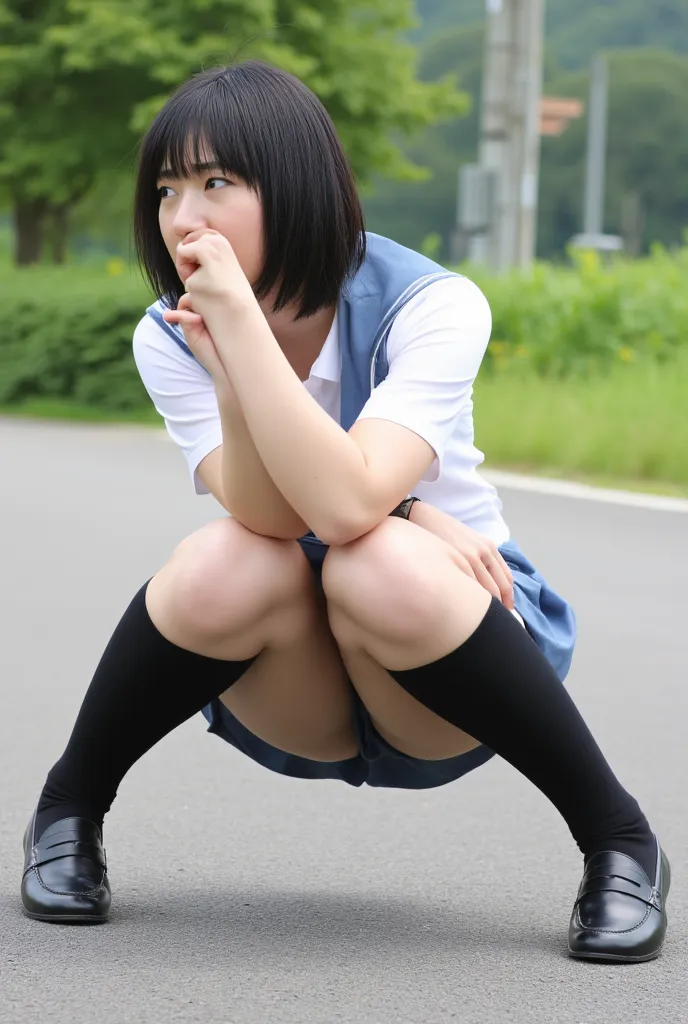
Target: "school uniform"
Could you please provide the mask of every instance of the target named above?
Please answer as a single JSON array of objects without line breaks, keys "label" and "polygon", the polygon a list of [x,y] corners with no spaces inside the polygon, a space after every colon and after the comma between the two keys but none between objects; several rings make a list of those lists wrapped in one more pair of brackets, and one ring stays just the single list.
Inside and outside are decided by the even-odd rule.
[{"label": "school uniform", "polygon": [[[270,770],[297,778],[333,778],[355,786],[425,789],[451,782],[489,760],[496,752],[527,778],[558,808],[585,858],[585,870],[569,923],[569,953],[575,957],[628,963],[654,959],[661,950],[668,926],[664,903],[670,887],[670,864],[637,801],[620,785],[563,685],[576,639],[573,612],[536,571],[510,535],[496,491],[477,472],[482,456],[473,443],[471,388],[488,342],[491,325],[486,301],[475,285],[390,241],[371,234],[366,262],[342,292],[333,328],[304,386],[346,430],[360,417],[383,417],[404,425],[427,440],[437,457],[413,492],[494,539],[514,574],[516,607],[521,626],[495,597],[478,627],[464,644],[430,664],[389,673],[401,688],[440,717],[482,740],[483,745],[458,757],[428,762],[398,752],[378,734],[352,685],[352,718],[360,753],[342,762],[322,763],[284,753],[247,731],[216,697],[241,678],[256,658],[231,662],[195,654],[165,639],[147,613],[147,583],[136,593],[107,646],[82,705],[65,753],[51,770],[25,834],[22,903],[28,916],[49,921],[106,921],[111,901],[101,825],[126,771],[159,740],[201,709],[214,733]],[[156,302],[137,329],[134,348],[141,375],[173,438],[182,446],[197,491],[203,491],[196,470],[202,459],[223,441],[212,379],[188,351],[180,332],[166,325]],[[299,541],[318,578],[327,549],[311,533]],[[540,873],[526,883],[543,892],[552,875],[545,857]],[[525,901],[523,926],[527,928],[532,901]],[[138,700],[141,713],[132,719],[130,709]],[[535,643],[523,636],[524,624]]]},{"label": "school uniform", "polygon": [[[304,386],[319,405],[347,430],[360,418],[387,419],[414,431],[431,445],[437,458],[412,493],[493,540],[513,573],[515,610],[561,680],[568,674],[575,641],[575,617],[570,605],[553,590],[521,551],[504,520],[498,492],[477,471],[484,458],[474,443],[472,392],[474,382],[490,337],[491,317],[487,301],[475,283],[388,239],[368,232],[366,258],[360,270],[343,288],[332,327]],[[280,751],[246,729],[217,698],[203,709],[211,731],[268,769],[291,777],[341,780],[351,785],[416,789],[431,788],[451,782],[495,756],[485,745],[448,760],[424,761],[397,751],[377,733],[360,698],[352,686],[352,720],[361,753],[341,762],[317,762]],[[183,452],[196,494],[208,493],[196,471],[203,458],[223,443],[221,421],[212,378],[190,352],[180,328],[164,322],[162,301],[150,306],[134,334],[134,356],[143,382],[170,435]],[[317,580],[320,576],[326,547],[312,532],[299,540]]]}]

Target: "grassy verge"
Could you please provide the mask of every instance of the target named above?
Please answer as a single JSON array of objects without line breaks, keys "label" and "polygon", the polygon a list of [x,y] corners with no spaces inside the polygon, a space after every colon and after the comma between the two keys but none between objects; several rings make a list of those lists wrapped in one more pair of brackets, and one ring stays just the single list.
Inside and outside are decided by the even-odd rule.
[{"label": "grassy verge", "polygon": [[151,426],[164,427],[163,421],[152,406],[125,411],[103,410],[67,399],[55,398],[35,398],[26,400],[20,404],[0,405],[0,417],[31,418],[51,420],[65,420],[89,423],[132,423]]},{"label": "grassy verge", "polygon": [[605,376],[548,380],[525,374],[505,373],[480,378],[475,389],[476,444],[486,453],[489,465],[526,472],[539,472],[611,486],[620,486],[672,494],[688,493],[688,420],[686,401],[688,390],[688,353],[664,365],[647,361],[633,365],[620,364]]}]

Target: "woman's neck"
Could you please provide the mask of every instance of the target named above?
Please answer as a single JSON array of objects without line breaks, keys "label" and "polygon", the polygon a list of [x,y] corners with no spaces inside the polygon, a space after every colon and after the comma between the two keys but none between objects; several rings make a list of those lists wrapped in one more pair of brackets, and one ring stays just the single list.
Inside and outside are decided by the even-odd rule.
[{"label": "woman's neck", "polygon": [[307,379],[311,368],[318,356],[330,332],[336,311],[336,305],[327,308],[306,319],[295,320],[296,308],[288,307],[275,314],[261,303],[265,317],[280,347],[294,370],[302,381]]}]

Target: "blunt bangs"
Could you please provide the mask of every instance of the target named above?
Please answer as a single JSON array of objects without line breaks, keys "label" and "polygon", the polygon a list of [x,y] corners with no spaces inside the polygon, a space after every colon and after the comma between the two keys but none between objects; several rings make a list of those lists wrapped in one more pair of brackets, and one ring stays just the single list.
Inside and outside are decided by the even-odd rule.
[{"label": "blunt bangs", "polygon": [[160,200],[156,184],[162,172],[181,179],[197,174],[200,165],[214,163],[227,174],[241,179],[260,196],[263,214],[264,266],[253,290],[259,300],[274,292],[273,312],[296,303],[298,320],[336,303],[343,285],[360,267],[365,256],[364,220],[354,178],[330,117],[316,96],[294,76],[256,60],[200,73],[179,88],[156,117],[143,140],[140,150],[134,213],[134,238],[139,263],[156,294],[174,309],[185,290],[163,240],[158,222]]}]

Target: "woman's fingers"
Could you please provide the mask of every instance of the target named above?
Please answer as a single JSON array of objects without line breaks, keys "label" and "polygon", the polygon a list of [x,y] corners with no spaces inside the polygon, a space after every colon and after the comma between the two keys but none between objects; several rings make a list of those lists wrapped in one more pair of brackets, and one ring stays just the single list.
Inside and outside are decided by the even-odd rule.
[{"label": "woman's fingers", "polygon": [[183,327],[198,327],[203,323],[203,319],[201,315],[189,310],[175,309],[177,310],[168,310],[163,313],[163,318],[169,323],[175,323],[179,324]]},{"label": "woman's fingers", "polygon": [[494,547],[494,552],[488,547],[484,548],[478,547],[471,551],[464,554],[456,546],[452,546],[454,559],[459,569],[479,583],[482,587],[499,600],[509,609],[513,609],[513,587],[509,570],[504,562],[507,574],[501,568],[502,559]]},{"label": "woman's fingers", "polygon": [[477,556],[471,563],[473,569],[475,578],[480,585],[500,601],[503,601],[502,593],[498,584],[488,569]]},{"label": "woman's fingers", "polygon": [[203,249],[200,239],[194,242],[184,243],[178,243],[175,263],[178,274],[184,285],[192,275],[200,268]]},{"label": "woman's fingers", "polygon": [[480,585],[498,599],[501,599],[499,588],[481,561],[478,556],[468,558],[454,548],[453,554],[455,562],[460,570],[473,579]]},{"label": "woman's fingers", "polygon": [[495,546],[495,557],[509,583],[512,588],[514,584],[514,580],[512,572],[498,549]]},{"label": "woman's fingers", "polygon": [[465,574],[471,578],[477,581],[477,577],[469,560],[454,548],[452,554],[457,567]]},{"label": "woman's fingers", "polygon": [[177,273],[184,284],[186,284],[191,276],[199,269],[200,265],[198,262],[191,260],[178,257],[176,264]]},{"label": "woman's fingers", "polygon": [[514,609],[513,590],[513,578],[510,572],[505,565],[506,573],[502,565],[503,560],[499,557],[493,557],[483,564],[486,571],[490,576],[498,590],[499,597],[503,604],[510,610]]}]

